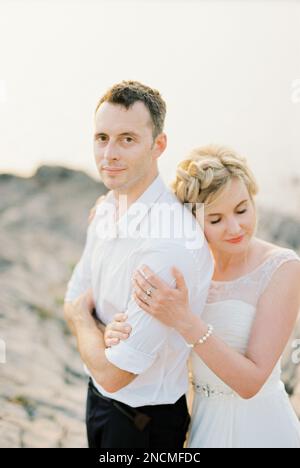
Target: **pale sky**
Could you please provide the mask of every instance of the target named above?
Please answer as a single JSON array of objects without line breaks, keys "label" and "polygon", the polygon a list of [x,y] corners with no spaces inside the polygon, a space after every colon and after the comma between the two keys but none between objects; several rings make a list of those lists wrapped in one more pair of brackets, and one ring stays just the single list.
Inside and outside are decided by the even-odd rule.
[{"label": "pale sky", "polygon": [[0,172],[10,171],[29,176],[40,164],[55,164],[84,169],[97,178],[92,149],[93,115],[96,102],[109,86],[124,79],[136,79],[159,89],[167,102],[168,110],[166,128],[169,140],[168,149],[161,158],[160,169],[166,183],[173,179],[177,164],[191,148],[209,143],[227,144],[245,155],[257,177],[261,188],[260,198],[263,204],[296,214],[300,213],[300,190],[291,189],[291,177],[300,179],[300,4],[296,1],[264,1],[242,0],[238,1],[166,0],[139,1],[67,0],[0,0]]}]

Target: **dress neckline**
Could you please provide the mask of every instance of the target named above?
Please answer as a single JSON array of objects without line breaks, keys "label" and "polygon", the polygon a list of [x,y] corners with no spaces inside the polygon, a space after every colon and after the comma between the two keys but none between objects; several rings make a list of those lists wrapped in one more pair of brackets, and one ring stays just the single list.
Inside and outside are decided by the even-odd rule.
[{"label": "dress neckline", "polygon": [[217,280],[211,280],[211,283],[216,284],[228,284],[236,282],[254,273],[260,269],[263,266],[272,258],[276,256],[278,254],[283,252],[283,249],[275,249],[275,252],[267,257],[266,259],[255,268],[249,272],[236,278],[232,280],[219,281]]}]

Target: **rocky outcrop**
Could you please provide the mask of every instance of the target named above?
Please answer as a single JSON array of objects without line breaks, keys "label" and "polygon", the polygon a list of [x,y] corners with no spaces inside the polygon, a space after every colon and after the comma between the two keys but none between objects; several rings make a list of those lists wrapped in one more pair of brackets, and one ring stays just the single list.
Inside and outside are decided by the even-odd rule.
[{"label": "rocky outcrop", "polygon": [[297,220],[288,215],[280,215],[274,211],[267,211],[264,209],[260,209],[259,214],[259,234],[261,237],[269,239],[276,244],[280,245],[284,247],[288,247],[298,251],[300,250],[300,218]]},{"label": "rocky outcrop", "polygon": [[0,364],[0,447],[82,447],[86,445],[84,418],[84,408],[86,381],[74,342],[63,320],[62,307],[66,283],[77,260],[84,240],[88,213],[97,197],[105,192],[104,186],[82,173],[64,168],[43,166],[32,178],[25,179],[8,175],[0,175],[0,303],[0,338],[6,342],[6,364]]},{"label": "rocky outcrop", "polygon": [[[86,386],[86,380],[73,337],[69,333],[63,319],[63,299],[67,282],[80,254],[85,237],[88,213],[96,198],[106,191],[103,185],[95,181],[82,172],[60,167],[42,166],[32,178],[22,178],[7,174],[0,175],[0,337],[6,344],[6,364],[0,364],[0,447],[86,447],[84,418]],[[261,212],[261,234],[267,239],[298,249],[300,245],[300,223],[289,218],[285,219],[273,213]],[[292,347],[288,347],[285,360],[284,375],[288,390],[293,395],[292,399],[300,414],[300,382],[297,372],[298,367],[290,359]]]}]

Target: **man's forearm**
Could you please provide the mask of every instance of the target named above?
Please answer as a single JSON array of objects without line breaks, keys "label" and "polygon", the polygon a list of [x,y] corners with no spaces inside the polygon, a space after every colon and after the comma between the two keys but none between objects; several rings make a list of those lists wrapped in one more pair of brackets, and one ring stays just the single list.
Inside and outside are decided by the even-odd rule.
[{"label": "man's forearm", "polygon": [[66,319],[77,340],[78,349],[81,357],[96,382],[108,392],[112,393],[117,391],[130,383],[135,377],[135,375],[117,367],[108,360],[105,353],[105,344],[103,334],[98,326],[99,322],[94,318],[92,306],[89,294],[85,293],[72,303],[66,304],[64,310]]},{"label": "man's forearm", "polygon": [[[65,319],[71,332],[75,337],[76,335],[76,333],[75,328],[73,322],[66,317],[68,317],[72,315],[72,311],[73,305],[71,302],[66,302],[64,305],[64,311]],[[97,326],[100,331],[104,334],[106,329],[106,326],[95,316],[94,315],[94,319]]]},{"label": "man's forearm", "polygon": [[105,345],[103,335],[94,322],[84,322],[80,323],[76,323],[76,335],[79,351],[82,359],[91,373],[96,382],[109,393],[114,393],[130,383],[135,379],[136,375],[118,368],[107,360],[105,353]]},{"label": "man's forearm", "polygon": [[75,336],[77,340],[77,344],[80,355],[83,361],[95,379],[101,386],[105,386],[104,377],[109,371],[110,364],[105,355],[105,345],[103,335],[93,319],[89,321],[78,321],[74,323]]}]

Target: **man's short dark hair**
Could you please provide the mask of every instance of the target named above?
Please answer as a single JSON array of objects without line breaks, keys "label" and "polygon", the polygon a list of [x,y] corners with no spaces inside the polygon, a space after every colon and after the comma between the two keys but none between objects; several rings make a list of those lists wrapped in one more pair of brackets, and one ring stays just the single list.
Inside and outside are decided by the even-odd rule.
[{"label": "man's short dark hair", "polygon": [[139,101],[144,103],[150,113],[153,125],[153,138],[155,139],[159,134],[163,132],[165,116],[166,114],[166,105],[159,92],[155,89],[149,87],[137,81],[122,81],[122,82],[114,85],[107,91],[97,104],[96,111],[98,110],[102,103],[107,102],[124,106],[127,109],[131,107],[134,103]]}]

